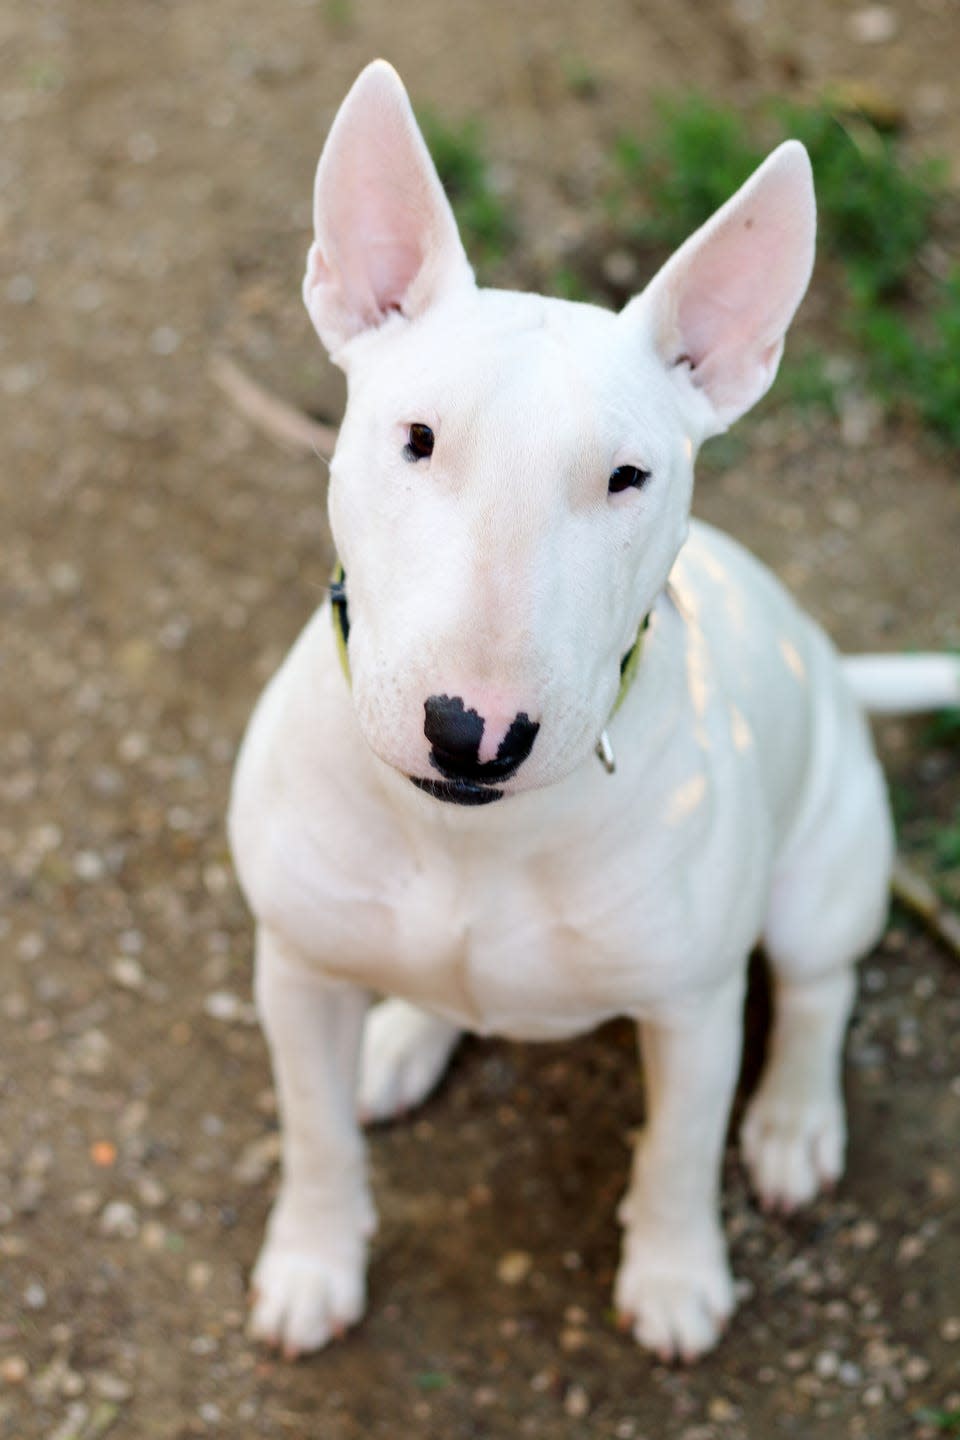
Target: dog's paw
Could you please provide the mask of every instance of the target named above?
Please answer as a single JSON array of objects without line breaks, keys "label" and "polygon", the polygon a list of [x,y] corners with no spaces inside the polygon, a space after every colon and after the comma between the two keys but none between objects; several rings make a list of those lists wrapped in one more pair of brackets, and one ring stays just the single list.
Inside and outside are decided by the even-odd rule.
[{"label": "dog's paw", "polygon": [[365,1304],[364,1245],[343,1248],[291,1249],[268,1241],[262,1250],[251,1279],[251,1307],[248,1330],[252,1338],[281,1349],[289,1360],[320,1348],[341,1335],[361,1318]]},{"label": "dog's paw", "polygon": [[650,1247],[633,1243],[628,1235],[624,1257],[615,1282],[614,1303],[624,1329],[631,1331],[635,1339],[667,1364],[679,1359],[689,1364],[713,1348],[719,1340],[733,1312],[735,1302],[731,1274],[722,1253],[683,1257],[667,1245]]},{"label": "dog's paw", "polygon": [[368,1017],[364,1032],[358,1107],[361,1121],[371,1123],[391,1119],[419,1105],[432,1091],[443,1075],[460,1033],[456,1027],[401,1000],[387,1000],[375,1006]]},{"label": "dog's paw", "polygon": [[846,1130],[843,1103],[839,1097],[807,1104],[764,1093],[762,1087],[749,1106],[741,1131],[741,1151],[753,1186],[765,1210],[789,1213],[814,1199],[821,1190],[835,1184],[843,1172],[846,1138]]}]

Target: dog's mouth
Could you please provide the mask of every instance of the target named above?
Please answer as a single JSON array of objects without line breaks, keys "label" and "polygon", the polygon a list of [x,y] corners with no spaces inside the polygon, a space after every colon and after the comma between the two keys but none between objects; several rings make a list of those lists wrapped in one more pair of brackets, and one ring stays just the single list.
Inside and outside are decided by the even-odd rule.
[{"label": "dog's mouth", "polygon": [[467,780],[425,778],[412,775],[408,777],[417,788],[436,799],[449,803],[467,806],[478,806],[488,804],[503,797],[506,792],[487,783],[478,783]]}]

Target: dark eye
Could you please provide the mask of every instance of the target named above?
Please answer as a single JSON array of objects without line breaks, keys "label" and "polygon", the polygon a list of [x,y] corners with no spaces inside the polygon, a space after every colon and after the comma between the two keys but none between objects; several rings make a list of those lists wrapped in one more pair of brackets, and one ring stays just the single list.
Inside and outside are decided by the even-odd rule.
[{"label": "dark eye", "polygon": [[631,465],[624,465],[616,468],[609,477],[608,488],[609,493],[614,494],[619,493],[629,488],[640,489],[650,476],[650,472]]},{"label": "dark eye", "polygon": [[403,448],[404,457],[409,461],[416,461],[430,456],[434,448],[434,433],[429,426],[419,423],[414,423],[409,428],[407,444]]}]

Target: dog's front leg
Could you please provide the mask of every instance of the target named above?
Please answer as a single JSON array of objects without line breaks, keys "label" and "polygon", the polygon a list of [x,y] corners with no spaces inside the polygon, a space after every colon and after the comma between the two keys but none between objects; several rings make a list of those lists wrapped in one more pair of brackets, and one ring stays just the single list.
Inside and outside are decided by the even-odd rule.
[{"label": "dog's front leg", "polygon": [[255,1337],[282,1347],[288,1358],[318,1348],[360,1318],[364,1308],[366,1247],[376,1221],[366,1180],[364,1148],[355,1117],[357,1067],[368,998],[363,990],[327,983],[274,934],[260,926],[257,939],[256,1000],[272,1057],[283,1134],[282,1185],[269,1219],[265,1242],[253,1273],[250,1330]]},{"label": "dog's front leg", "polygon": [[666,1360],[696,1358],[715,1344],[733,1309],[733,1290],[719,1214],[719,1182],[724,1142],[741,1053],[743,976],[738,977],[678,1011],[641,1025],[641,1042],[647,1093],[647,1120],[636,1147],[631,1181],[618,1214],[625,1227],[623,1255],[615,1286],[615,1305],[639,1342]]}]

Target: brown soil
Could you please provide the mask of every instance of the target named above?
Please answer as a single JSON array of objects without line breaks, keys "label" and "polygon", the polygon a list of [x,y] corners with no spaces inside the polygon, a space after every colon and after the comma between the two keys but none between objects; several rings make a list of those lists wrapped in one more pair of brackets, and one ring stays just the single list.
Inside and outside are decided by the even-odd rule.
[{"label": "brown soil", "polygon": [[[380,1217],[367,1322],[331,1352],[291,1368],[254,1351],[243,1336],[245,1282],[269,1201],[275,1144],[266,1054],[249,1014],[250,926],[231,877],[222,824],[232,759],[253,699],[323,591],[328,571],[322,465],[282,455],[228,407],[206,377],[211,353],[229,352],[269,386],[335,418],[341,394],[297,299],[316,155],[335,106],[361,65],[378,52],[395,61],[417,99],[449,117],[480,114],[521,238],[516,273],[547,272],[589,239],[608,143],[624,127],[643,131],[656,93],[696,87],[737,104],[774,90],[808,98],[833,81],[864,81],[902,110],[913,146],[958,160],[960,12],[950,0],[902,0],[896,9],[782,0],[611,0],[606,4],[351,0],[206,1],[39,0],[0,12],[0,270],[3,424],[0,882],[3,983],[0,998],[0,1437],[136,1437],[600,1437],[669,1440],[934,1436],[926,1410],[960,1405],[960,969],[902,921],[869,963],[850,1046],[851,1158],[841,1191],[790,1223],[759,1216],[730,1152],[727,1215],[744,1302],[727,1340],[692,1372],[657,1366],[612,1327],[608,1305],[629,1132],[643,1113],[629,1030],[618,1026],[563,1048],[471,1043],[423,1116],[371,1138]],[[956,464],[919,435],[854,415],[846,432],[769,403],[743,428],[736,461],[706,467],[698,507],[770,559],[846,648],[960,645],[956,576],[960,523]],[[887,728],[886,755],[917,809],[943,815],[960,788],[957,753],[917,745],[918,730]],[[814,335],[826,320],[816,285],[803,322]]]}]

